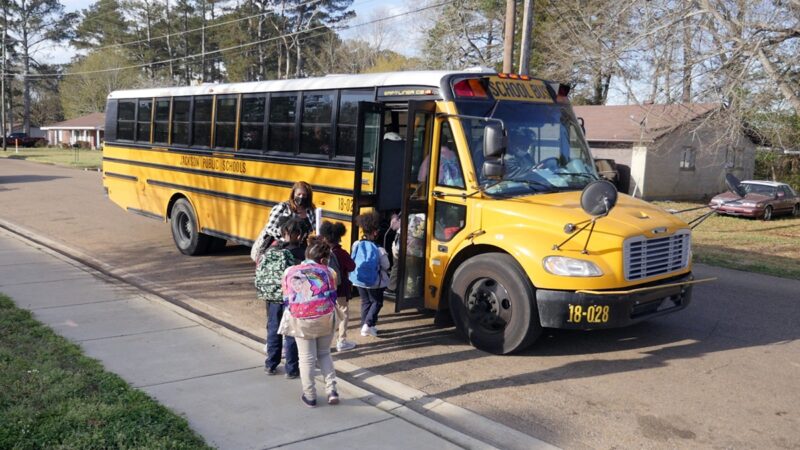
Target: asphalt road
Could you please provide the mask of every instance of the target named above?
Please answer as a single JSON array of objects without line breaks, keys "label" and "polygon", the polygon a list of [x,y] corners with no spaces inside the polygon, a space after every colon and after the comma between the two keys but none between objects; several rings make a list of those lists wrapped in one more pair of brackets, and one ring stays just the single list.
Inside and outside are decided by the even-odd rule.
[{"label": "asphalt road", "polygon": [[[696,286],[692,305],[684,311],[625,329],[588,332],[547,331],[534,347],[521,354],[501,357],[480,352],[462,342],[451,328],[434,328],[431,317],[416,312],[392,313],[393,305],[388,302],[381,314],[380,338],[361,338],[354,322],[352,339],[360,344],[356,350],[335,356],[564,448],[800,448],[800,281],[697,265],[694,273],[699,277],[718,277],[717,281]],[[139,285],[178,300],[256,336],[263,336],[263,306],[255,300],[252,285],[252,267],[246,247],[230,246],[222,253],[201,257],[184,257],[174,247],[167,224],[124,212],[103,196],[101,174],[0,158],[0,220],[47,237],[75,250],[76,254],[123,272]]]}]

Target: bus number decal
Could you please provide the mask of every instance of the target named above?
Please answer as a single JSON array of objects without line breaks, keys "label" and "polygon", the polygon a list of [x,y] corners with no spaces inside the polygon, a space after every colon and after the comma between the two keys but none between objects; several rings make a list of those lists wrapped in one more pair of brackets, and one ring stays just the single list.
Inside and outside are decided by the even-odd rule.
[{"label": "bus number decal", "polygon": [[571,305],[570,303],[567,323],[580,323],[584,322],[589,323],[608,323],[610,307],[607,305],[591,305],[584,308],[582,305]]},{"label": "bus number decal", "polygon": [[352,213],[353,209],[353,199],[351,198],[345,198],[341,197],[338,199],[339,209],[343,211]]}]

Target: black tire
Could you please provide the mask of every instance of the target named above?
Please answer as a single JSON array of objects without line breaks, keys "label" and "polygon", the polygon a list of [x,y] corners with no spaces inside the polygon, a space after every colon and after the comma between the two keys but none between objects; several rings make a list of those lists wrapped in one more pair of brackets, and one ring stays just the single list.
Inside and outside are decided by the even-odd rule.
[{"label": "black tire", "polygon": [[800,217],[800,203],[794,205],[792,211],[792,216],[796,217]]},{"label": "black tire", "polygon": [[764,211],[763,217],[762,217],[764,221],[768,221],[772,219],[773,209],[772,205],[767,205]]},{"label": "black tire", "polygon": [[470,258],[457,268],[454,274],[449,296],[449,304],[454,323],[458,331],[466,337],[472,345],[481,350],[496,354],[506,354],[521,350],[532,344],[542,332],[535,300],[535,291],[526,274],[512,256],[501,253],[487,253]]},{"label": "black tire", "polygon": [[174,203],[171,213],[170,220],[173,239],[177,247],[181,253],[192,256],[205,254],[208,250],[210,240],[210,236],[200,233],[195,212],[188,200],[181,198]]}]

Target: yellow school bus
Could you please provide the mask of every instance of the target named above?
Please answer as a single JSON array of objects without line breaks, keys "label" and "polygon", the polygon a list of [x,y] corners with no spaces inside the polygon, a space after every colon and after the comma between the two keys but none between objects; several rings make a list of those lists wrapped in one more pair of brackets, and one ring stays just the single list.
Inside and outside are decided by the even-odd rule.
[{"label": "yellow school bus", "polygon": [[683,309],[690,303],[692,288],[690,228],[685,222],[643,201],[616,192],[610,184],[599,180],[578,119],[570,108],[567,86],[524,76],[483,71],[422,71],[121,91],[108,95],[103,156],[103,183],[110,199],[126,210],[169,223],[178,250],[189,255],[204,254],[230,242],[252,245],[272,206],[287,199],[294,181],[309,181],[322,219],[345,223],[350,231],[345,248],[358,236],[353,218],[365,210],[376,210],[387,220],[396,213],[400,218],[397,265],[400,281],[393,295],[396,309],[421,307],[452,316],[456,327],[476,348],[504,355],[532,345],[544,328],[589,329],[619,327]]}]

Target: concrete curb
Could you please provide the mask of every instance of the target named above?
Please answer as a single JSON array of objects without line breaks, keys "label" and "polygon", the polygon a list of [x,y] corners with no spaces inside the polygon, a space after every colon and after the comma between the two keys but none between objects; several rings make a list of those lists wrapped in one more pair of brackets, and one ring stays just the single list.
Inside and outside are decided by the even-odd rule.
[{"label": "concrete curb", "polygon": [[[377,374],[346,361],[336,361],[336,371],[340,376],[338,381],[343,391],[399,418],[464,448],[473,449],[553,449],[557,448],[545,442],[479,415],[473,412],[428,395],[424,392]],[[19,239],[53,256],[77,266],[94,276],[112,283],[119,283],[136,288],[142,297],[151,302],[156,303],[225,337],[258,352],[263,352],[264,340],[188,305],[188,297],[181,293],[145,280],[104,263],[89,255],[0,218],[0,227],[12,233]]]}]

